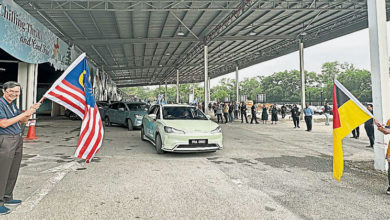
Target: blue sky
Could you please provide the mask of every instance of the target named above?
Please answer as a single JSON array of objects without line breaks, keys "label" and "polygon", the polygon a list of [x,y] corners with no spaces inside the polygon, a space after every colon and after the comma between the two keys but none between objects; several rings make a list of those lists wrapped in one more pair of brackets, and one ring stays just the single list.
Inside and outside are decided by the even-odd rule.
[{"label": "blue sky", "polygon": [[[357,68],[370,70],[369,38],[368,28],[360,31],[335,39],[304,49],[305,63],[305,70],[319,73],[321,70],[322,63],[336,61],[342,63],[347,62],[352,64]],[[241,81],[245,78],[263,75],[264,76],[270,75],[276,72],[287,70],[292,70],[294,69],[299,70],[299,56],[298,51],[269,61],[268,61],[240,70],[239,71],[239,80]],[[221,78],[235,78],[235,73],[231,73],[210,80],[211,87],[217,85]],[[390,23],[387,23],[387,31],[389,36]],[[388,43],[390,46],[389,38],[388,36]]]}]

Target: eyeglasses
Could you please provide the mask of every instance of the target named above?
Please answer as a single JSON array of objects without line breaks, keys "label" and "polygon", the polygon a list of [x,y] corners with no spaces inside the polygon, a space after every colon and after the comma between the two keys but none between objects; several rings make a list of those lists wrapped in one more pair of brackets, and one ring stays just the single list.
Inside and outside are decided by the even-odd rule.
[{"label": "eyeglasses", "polygon": [[15,94],[20,94],[20,91],[9,90],[5,91],[8,93]]}]

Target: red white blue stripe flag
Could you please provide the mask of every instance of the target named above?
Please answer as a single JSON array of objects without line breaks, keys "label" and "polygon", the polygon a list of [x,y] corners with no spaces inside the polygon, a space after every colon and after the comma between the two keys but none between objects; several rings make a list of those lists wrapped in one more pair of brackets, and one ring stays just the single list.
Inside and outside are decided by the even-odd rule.
[{"label": "red white blue stripe flag", "polygon": [[92,159],[99,150],[102,144],[104,132],[100,115],[93,94],[89,69],[85,53],[83,53],[66,69],[59,79],[57,79],[50,89],[45,93],[44,97],[49,99],[69,109],[82,118],[82,123],[77,148],[74,156],[81,159],[86,159],[87,164]]}]

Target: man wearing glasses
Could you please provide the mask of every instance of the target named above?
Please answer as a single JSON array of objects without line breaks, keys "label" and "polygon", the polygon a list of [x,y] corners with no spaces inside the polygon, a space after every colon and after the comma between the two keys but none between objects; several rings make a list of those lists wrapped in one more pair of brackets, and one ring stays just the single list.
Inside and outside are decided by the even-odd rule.
[{"label": "man wearing glasses", "polygon": [[30,117],[39,107],[40,103],[33,104],[30,108],[23,113],[17,108],[14,101],[19,97],[21,88],[20,84],[11,81],[3,84],[3,97],[0,98],[0,215],[8,214],[11,210],[5,206],[8,205],[19,205],[22,201],[13,199],[13,190],[17,179],[22,157],[23,139],[21,135],[22,131],[21,126],[22,123],[26,123]]}]

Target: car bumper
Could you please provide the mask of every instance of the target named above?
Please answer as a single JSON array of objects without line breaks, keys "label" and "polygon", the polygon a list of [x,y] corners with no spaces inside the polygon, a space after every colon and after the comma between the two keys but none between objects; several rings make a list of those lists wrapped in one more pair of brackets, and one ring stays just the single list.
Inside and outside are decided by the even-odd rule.
[{"label": "car bumper", "polygon": [[[223,137],[221,132],[217,134],[173,134],[165,135],[162,145],[162,150],[166,151],[175,152],[207,152],[219,150],[223,148]],[[190,139],[207,139],[207,144],[189,144]]]}]

